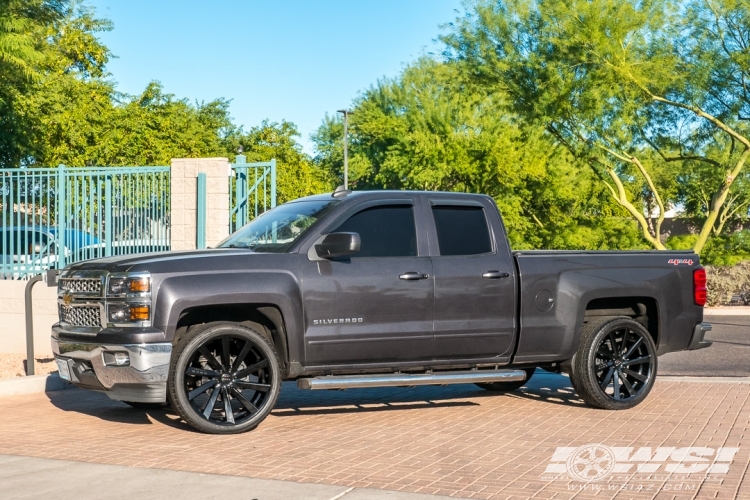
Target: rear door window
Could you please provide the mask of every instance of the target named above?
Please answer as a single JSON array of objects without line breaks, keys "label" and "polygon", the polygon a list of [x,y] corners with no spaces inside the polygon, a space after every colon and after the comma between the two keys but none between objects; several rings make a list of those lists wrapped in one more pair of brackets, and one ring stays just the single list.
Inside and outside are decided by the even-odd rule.
[{"label": "rear door window", "polygon": [[492,253],[492,245],[484,209],[478,206],[460,206],[439,205],[431,207],[435,223],[438,240],[440,256],[473,255]]}]

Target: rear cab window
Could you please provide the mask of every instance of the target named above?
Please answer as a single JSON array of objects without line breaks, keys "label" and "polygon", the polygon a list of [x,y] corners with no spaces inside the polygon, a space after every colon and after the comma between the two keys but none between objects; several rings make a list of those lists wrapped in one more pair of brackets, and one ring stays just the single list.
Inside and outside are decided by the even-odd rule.
[{"label": "rear cab window", "polygon": [[482,255],[492,253],[493,249],[489,228],[484,208],[480,206],[447,205],[439,204],[431,207],[437,235],[440,256]]}]

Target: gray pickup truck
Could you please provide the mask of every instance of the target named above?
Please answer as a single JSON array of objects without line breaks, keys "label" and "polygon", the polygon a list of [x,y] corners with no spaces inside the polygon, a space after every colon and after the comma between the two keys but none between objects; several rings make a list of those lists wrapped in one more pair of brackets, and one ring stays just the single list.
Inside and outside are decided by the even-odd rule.
[{"label": "gray pickup truck", "polygon": [[396,191],[352,192],[339,189],[335,193],[302,198],[268,211],[223,241],[215,249],[105,258],[70,265],[59,275],[59,322],[53,326],[52,345],[61,375],[80,387],[103,391],[111,398],[139,406],[171,404],[184,420],[202,432],[233,433],[254,429],[274,408],[284,380],[295,380],[302,390],[471,383],[493,392],[520,389],[537,368],[569,374],[573,387],[588,405],[612,410],[631,408],[645,399],[655,381],[658,355],[710,346],[703,335],[711,326],[702,322],[707,280],[697,255],[689,252],[511,251],[498,209],[491,197],[471,194]]}]

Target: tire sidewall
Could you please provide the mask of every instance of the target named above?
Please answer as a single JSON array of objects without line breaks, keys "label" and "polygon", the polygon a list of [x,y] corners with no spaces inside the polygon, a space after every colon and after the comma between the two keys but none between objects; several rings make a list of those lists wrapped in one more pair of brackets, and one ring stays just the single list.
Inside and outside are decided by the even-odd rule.
[{"label": "tire sidewall", "polygon": [[[215,434],[229,434],[245,432],[254,429],[267,417],[275,405],[280,392],[281,382],[281,371],[276,352],[263,335],[252,329],[244,326],[232,323],[220,323],[207,325],[187,335],[179,342],[171,363],[170,376],[168,382],[168,391],[174,403],[175,409],[186,422],[200,431]],[[271,387],[267,400],[255,415],[247,421],[237,425],[221,425],[209,421],[195,410],[188,399],[185,387],[185,375],[186,365],[200,346],[222,335],[229,335],[250,340],[269,360],[268,367],[271,377]]]},{"label": "tire sidewall", "polygon": [[[579,369],[575,375],[575,384],[580,387],[581,396],[591,404],[606,409],[618,410],[631,408],[641,403],[648,395],[653,387],[657,373],[658,363],[654,341],[646,328],[629,318],[615,318],[601,324],[594,334],[586,338],[582,338],[582,356],[576,355]],[[640,333],[643,337],[653,361],[651,377],[643,391],[636,397],[627,401],[617,401],[608,396],[601,388],[596,377],[596,350],[602,341],[611,331],[625,327]]]}]

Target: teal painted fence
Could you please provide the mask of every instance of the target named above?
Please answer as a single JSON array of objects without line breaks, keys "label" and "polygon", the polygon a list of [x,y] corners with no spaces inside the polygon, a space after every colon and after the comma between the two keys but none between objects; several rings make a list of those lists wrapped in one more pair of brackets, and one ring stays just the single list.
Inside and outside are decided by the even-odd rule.
[{"label": "teal painted fence", "polygon": [[235,164],[230,164],[234,175],[230,177],[229,196],[230,194],[229,230],[231,234],[262,213],[276,206],[276,159],[267,162],[247,163],[244,155],[237,155]]},{"label": "teal painted fence", "polygon": [[21,279],[38,274],[48,269],[61,268],[69,263],[98,257],[166,250],[170,249],[170,167],[67,167],[62,165],[57,168],[32,168],[0,169],[0,248],[2,255],[0,266],[0,279]]}]

